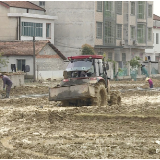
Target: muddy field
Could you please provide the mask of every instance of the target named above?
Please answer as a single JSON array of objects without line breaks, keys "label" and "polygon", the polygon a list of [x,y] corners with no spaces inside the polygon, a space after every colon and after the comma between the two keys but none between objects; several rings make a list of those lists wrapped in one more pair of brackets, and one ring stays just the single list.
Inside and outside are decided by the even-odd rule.
[{"label": "muddy field", "polygon": [[25,86],[14,88],[11,91],[11,95],[10,99],[0,99],[0,152],[1,150],[0,158],[3,159],[55,159],[96,159],[102,158],[117,159],[121,158],[124,159],[137,159],[141,158],[154,159],[160,158],[160,90],[157,88],[160,87],[160,80],[156,79],[153,79],[154,85],[157,89],[147,91],[148,85],[144,80],[138,81],[111,81],[111,90],[120,90],[122,97],[122,103],[120,107],[116,105],[99,107],[94,106],[72,107],[61,107],[59,102],[48,101],[48,87],[57,85],[59,81],[38,83],[26,83]]}]

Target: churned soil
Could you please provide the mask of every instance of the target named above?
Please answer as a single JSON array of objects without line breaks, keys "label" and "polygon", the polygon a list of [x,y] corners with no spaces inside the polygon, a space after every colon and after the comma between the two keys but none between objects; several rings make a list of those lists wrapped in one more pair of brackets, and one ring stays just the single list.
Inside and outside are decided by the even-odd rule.
[{"label": "churned soil", "polygon": [[0,99],[0,148],[1,152],[0,157],[2,159],[69,159],[97,159],[101,158],[118,159],[140,159],[144,158],[151,159],[160,159],[160,90],[158,89],[160,86],[160,79],[153,79],[154,85],[157,89],[150,90],[148,83],[143,80],[131,81],[110,81],[112,91],[113,90],[118,90],[121,92],[122,100],[121,106],[115,105],[99,106],[67,107],[61,107],[59,102],[48,101],[48,97],[49,87],[53,87],[59,83],[60,81],[36,83],[27,83],[23,86],[14,88],[11,89],[11,95],[9,99]]}]

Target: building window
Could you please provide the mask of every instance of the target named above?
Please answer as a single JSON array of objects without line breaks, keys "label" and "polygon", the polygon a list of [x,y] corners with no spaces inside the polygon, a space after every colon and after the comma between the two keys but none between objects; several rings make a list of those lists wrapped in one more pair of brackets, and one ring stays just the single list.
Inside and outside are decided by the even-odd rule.
[{"label": "building window", "polygon": [[108,54],[108,59],[111,60],[112,60],[112,53],[110,51]]},{"label": "building window", "polygon": [[123,15],[122,14],[122,1],[117,1],[116,4],[116,8],[117,14]]},{"label": "building window", "polygon": [[115,23],[114,22],[106,21],[104,25],[104,44],[107,45],[114,45],[115,39]]},{"label": "building window", "polygon": [[102,22],[97,22],[96,25],[97,23],[96,27],[97,25],[97,33],[96,38],[101,39],[102,39]]},{"label": "building window", "polygon": [[45,1],[39,1],[39,6],[45,6]]},{"label": "building window", "polygon": [[156,44],[159,44],[159,35],[160,34],[156,33]]},{"label": "building window", "polygon": [[144,19],[145,17],[145,2],[143,1],[138,1],[138,19]]},{"label": "building window", "polygon": [[25,59],[17,59],[17,71],[25,71]]},{"label": "building window", "polygon": [[125,62],[126,62],[126,53],[122,53],[122,61]]},{"label": "building window", "polygon": [[137,27],[137,37],[138,43],[145,43],[146,37],[146,28],[145,24],[138,24]]},{"label": "building window", "polygon": [[102,22],[97,22],[96,25],[97,23],[96,27],[97,25],[97,33],[96,38],[101,39],[102,39]]},{"label": "building window", "polygon": [[122,25],[121,24],[117,24],[117,39],[122,39]]},{"label": "building window", "polygon": [[113,2],[109,1],[104,1],[104,13],[106,17],[112,17],[113,15],[112,16],[113,6]]},{"label": "building window", "polygon": [[52,24],[48,23],[46,25],[46,38],[51,38],[51,25]]},{"label": "building window", "polygon": [[102,12],[102,1],[97,1],[97,12]]},{"label": "building window", "polygon": [[135,27],[133,26],[131,26],[131,39],[135,40]]},{"label": "building window", "polygon": [[153,34],[153,44],[154,42],[154,32]]},{"label": "building window", "polygon": [[152,28],[148,28],[148,41],[152,41]]},{"label": "building window", "polygon": [[135,2],[131,2],[131,15],[135,15]]},{"label": "building window", "polygon": [[22,36],[31,36],[42,37],[43,33],[43,24],[41,23],[25,22],[22,22]]},{"label": "building window", "polygon": [[152,17],[152,5],[148,5],[148,17]]}]

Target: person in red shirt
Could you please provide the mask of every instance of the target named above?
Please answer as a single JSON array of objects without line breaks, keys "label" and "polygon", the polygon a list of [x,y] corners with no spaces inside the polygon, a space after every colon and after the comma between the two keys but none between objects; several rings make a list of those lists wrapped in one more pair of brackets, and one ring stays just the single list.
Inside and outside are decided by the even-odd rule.
[{"label": "person in red shirt", "polygon": [[151,78],[147,77],[146,80],[147,81],[148,81],[150,88],[153,88],[153,80],[152,82]]}]

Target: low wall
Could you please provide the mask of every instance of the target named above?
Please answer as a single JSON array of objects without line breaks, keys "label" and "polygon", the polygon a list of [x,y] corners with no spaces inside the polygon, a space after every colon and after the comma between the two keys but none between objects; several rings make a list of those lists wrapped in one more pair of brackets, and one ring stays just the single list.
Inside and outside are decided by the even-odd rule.
[{"label": "low wall", "polygon": [[[17,87],[22,86],[24,85],[24,74],[23,73],[21,74],[16,73],[18,74],[14,73],[16,74],[9,73],[5,74],[3,72],[3,74],[8,76],[11,80],[13,83],[12,88],[16,86],[19,86]],[[3,82],[1,78],[0,81],[0,89],[3,90]]]},{"label": "low wall", "polygon": [[56,79],[62,79],[63,77],[63,70],[58,70],[56,71],[39,71],[37,72],[36,70],[36,80],[45,80],[49,78],[53,79],[51,80]]},{"label": "low wall", "polygon": [[[131,76],[118,76],[118,79],[121,80],[131,80]],[[137,79],[136,77],[137,81],[139,79],[145,79],[147,77],[144,75],[137,75]],[[160,78],[160,74],[155,74],[157,75],[153,74],[155,75],[150,75],[150,78]]]}]

